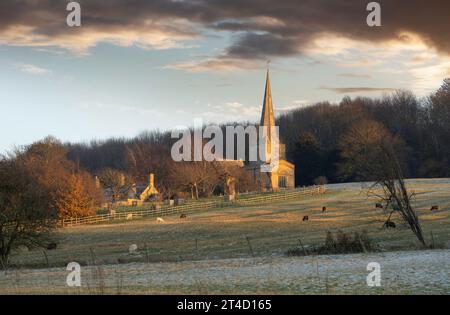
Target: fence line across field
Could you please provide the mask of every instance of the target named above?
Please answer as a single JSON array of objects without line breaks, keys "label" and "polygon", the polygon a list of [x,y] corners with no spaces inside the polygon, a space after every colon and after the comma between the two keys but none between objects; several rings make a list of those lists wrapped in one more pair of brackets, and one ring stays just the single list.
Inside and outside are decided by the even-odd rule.
[{"label": "fence line across field", "polygon": [[117,212],[113,214],[101,214],[93,216],[66,219],[60,220],[60,226],[65,227],[72,226],[93,224],[109,222],[115,220],[129,220],[146,217],[161,217],[183,213],[191,213],[199,210],[208,209],[230,207],[234,207],[254,205],[292,199],[303,196],[308,196],[325,193],[327,187],[323,186],[313,186],[311,187],[305,187],[292,190],[286,190],[266,195],[247,196],[243,199],[237,199],[233,201],[216,200],[214,201],[199,202],[177,206],[163,205],[159,209],[147,208],[135,210]]}]

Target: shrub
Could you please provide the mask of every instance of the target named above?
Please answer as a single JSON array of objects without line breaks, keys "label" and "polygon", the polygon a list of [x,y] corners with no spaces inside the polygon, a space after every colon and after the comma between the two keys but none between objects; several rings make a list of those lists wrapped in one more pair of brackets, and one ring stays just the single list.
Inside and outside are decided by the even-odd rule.
[{"label": "shrub", "polygon": [[288,250],[286,254],[290,256],[302,256],[314,254],[338,254],[357,253],[375,251],[376,247],[372,241],[368,236],[366,230],[360,233],[356,232],[352,233],[346,233],[340,230],[334,236],[332,232],[328,231],[327,232],[324,244],[317,248],[313,247],[307,249],[303,246],[291,249]]},{"label": "shrub", "polygon": [[314,179],[314,184],[317,185],[326,185],[328,183],[328,179],[324,176],[320,176]]}]

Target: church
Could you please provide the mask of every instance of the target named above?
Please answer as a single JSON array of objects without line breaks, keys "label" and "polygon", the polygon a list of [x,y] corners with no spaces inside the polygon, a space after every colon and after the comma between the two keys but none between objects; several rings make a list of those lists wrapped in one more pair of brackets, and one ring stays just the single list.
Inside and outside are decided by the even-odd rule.
[{"label": "church", "polygon": [[[272,131],[272,127],[275,127],[275,118],[272,99],[269,70],[267,70],[265,89],[260,125],[266,127],[267,132],[263,135],[259,145],[264,144],[265,158],[255,162],[250,162],[245,166],[245,170],[251,173],[251,176],[256,185],[263,191],[270,191],[288,188],[295,188],[295,165],[286,160],[285,145],[280,142],[278,138],[274,139],[272,138],[276,136]],[[271,162],[276,164],[268,173],[263,168],[270,168]],[[278,149],[278,163],[272,160],[277,158],[273,151]],[[274,142],[278,145],[273,146]]]}]

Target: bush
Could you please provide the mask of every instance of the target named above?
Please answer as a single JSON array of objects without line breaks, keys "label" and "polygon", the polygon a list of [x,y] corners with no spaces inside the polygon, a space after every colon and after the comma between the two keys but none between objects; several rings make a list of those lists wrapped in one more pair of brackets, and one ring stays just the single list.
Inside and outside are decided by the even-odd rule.
[{"label": "bush", "polygon": [[303,246],[288,250],[286,254],[289,256],[302,256],[316,254],[322,255],[331,254],[340,254],[357,253],[375,251],[376,247],[372,241],[368,236],[366,230],[360,233],[356,232],[352,233],[346,233],[340,230],[334,235],[329,231],[327,232],[324,244],[317,248],[309,248]]},{"label": "bush", "polygon": [[354,232],[353,235],[350,233],[346,233],[342,231],[338,231],[335,238],[331,232],[327,232],[326,240],[324,245],[318,248],[318,254],[330,254],[353,253],[357,253],[371,251],[375,249],[372,242],[365,231],[361,232],[363,233]]},{"label": "bush", "polygon": [[326,185],[328,183],[328,179],[324,176],[320,176],[314,179],[314,184],[317,185]]}]

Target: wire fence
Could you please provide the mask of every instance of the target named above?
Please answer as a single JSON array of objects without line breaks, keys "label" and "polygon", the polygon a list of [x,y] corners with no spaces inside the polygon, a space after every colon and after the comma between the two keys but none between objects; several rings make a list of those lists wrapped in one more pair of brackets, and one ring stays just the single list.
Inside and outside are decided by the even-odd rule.
[{"label": "wire fence", "polygon": [[127,221],[146,217],[151,218],[163,217],[171,215],[182,214],[188,214],[207,209],[213,209],[229,207],[249,206],[274,202],[279,201],[296,199],[301,197],[319,195],[326,192],[326,186],[314,186],[310,187],[304,187],[291,190],[285,190],[269,194],[262,195],[248,196],[244,199],[238,199],[231,201],[227,201],[223,198],[218,200],[171,206],[172,205],[162,205],[158,207],[151,206],[147,207],[128,211],[114,212],[92,216],[64,219],[59,222],[61,227],[106,223],[113,221]]}]

